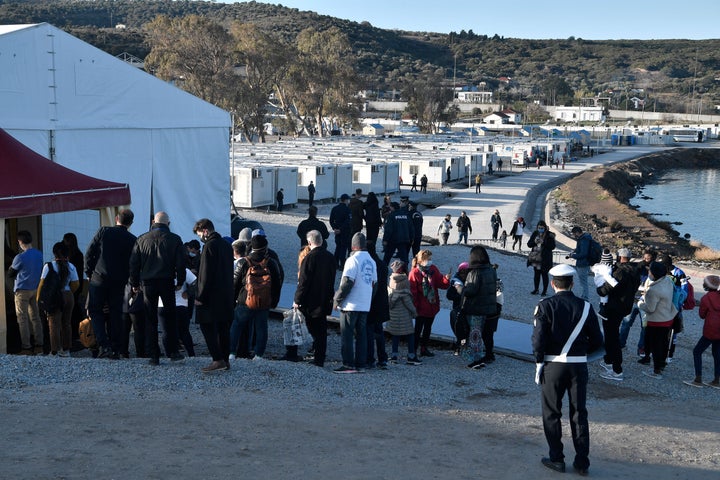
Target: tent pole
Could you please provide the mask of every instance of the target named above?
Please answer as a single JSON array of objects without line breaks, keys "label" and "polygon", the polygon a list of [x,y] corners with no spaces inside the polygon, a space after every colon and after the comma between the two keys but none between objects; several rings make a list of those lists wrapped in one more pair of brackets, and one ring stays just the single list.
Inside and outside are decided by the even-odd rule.
[{"label": "tent pole", "polygon": [[[7,354],[7,321],[5,304],[6,300],[6,288],[5,281],[6,277],[4,273],[0,279],[0,305],[1,306],[0,313],[0,354]],[[3,247],[1,252],[0,250],[0,260],[4,270],[5,260],[5,219],[0,218],[0,236],[3,240]]]}]

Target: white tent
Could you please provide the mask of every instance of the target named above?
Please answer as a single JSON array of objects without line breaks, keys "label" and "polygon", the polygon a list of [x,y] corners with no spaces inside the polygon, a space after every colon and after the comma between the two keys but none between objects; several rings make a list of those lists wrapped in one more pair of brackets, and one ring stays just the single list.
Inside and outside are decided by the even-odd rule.
[{"label": "white tent", "polygon": [[[0,127],[38,153],[62,165],[84,174],[130,185],[135,221],[132,230],[136,235],[147,231],[152,213],[161,210],[168,211],[171,221],[171,229],[185,239],[192,238],[192,227],[197,218],[210,217],[220,234],[230,234],[229,130],[231,122],[229,113],[148,74],[46,23],[41,24],[0,26]],[[96,211],[84,216],[77,213],[44,215],[42,221],[43,236],[51,245],[69,231],[76,232],[82,247],[98,227],[99,219]]]}]

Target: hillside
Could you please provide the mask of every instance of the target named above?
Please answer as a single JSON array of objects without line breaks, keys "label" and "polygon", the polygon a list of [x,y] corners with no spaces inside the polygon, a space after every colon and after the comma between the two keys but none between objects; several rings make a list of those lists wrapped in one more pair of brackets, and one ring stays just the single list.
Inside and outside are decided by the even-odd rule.
[{"label": "hillside", "polygon": [[[561,77],[574,90],[576,98],[603,93],[611,97],[617,108],[625,108],[630,96],[647,97],[657,111],[709,110],[720,101],[720,82],[715,80],[720,71],[720,40],[623,40],[589,41],[578,38],[559,40],[534,40],[505,38],[495,35],[489,25],[484,33],[462,32],[443,34],[378,29],[366,22],[358,23],[281,6],[252,2],[223,4],[205,1],[137,0],[38,0],[16,1],[0,0],[0,24],[50,22],[114,55],[125,51],[142,58],[150,51],[141,27],[158,15],[181,16],[192,14],[203,15],[227,26],[233,21],[251,22],[290,41],[304,28],[313,27],[322,31],[334,25],[347,35],[356,53],[358,70],[367,89],[398,88],[404,75],[440,70],[449,80],[455,75],[458,83],[484,83],[506,102],[542,98],[541,85],[550,77]],[[512,81],[506,84],[498,81],[498,77],[510,77]],[[127,25],[125,30],[110,28],[117,24]]]}]

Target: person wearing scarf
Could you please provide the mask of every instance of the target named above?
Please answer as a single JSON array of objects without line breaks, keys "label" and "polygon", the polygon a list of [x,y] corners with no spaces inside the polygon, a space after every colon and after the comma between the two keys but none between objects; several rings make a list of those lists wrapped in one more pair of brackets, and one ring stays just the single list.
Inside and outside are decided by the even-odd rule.
[{"label": "person wearing scarf", "polygon": [[409,275],[410,287],[417,313],[415,324],[415,346],[420,345],[420,355],[430,357],[435,356],[428,348],[429,340],[434,319],[440,308],[440,303],[438,295],[438,289],[446,290],[450,284],[451,271],[446,275],[441,274],[439,270],[432,262],[432,251],[424,249],[419,251],[412,261],[412,269]]}]

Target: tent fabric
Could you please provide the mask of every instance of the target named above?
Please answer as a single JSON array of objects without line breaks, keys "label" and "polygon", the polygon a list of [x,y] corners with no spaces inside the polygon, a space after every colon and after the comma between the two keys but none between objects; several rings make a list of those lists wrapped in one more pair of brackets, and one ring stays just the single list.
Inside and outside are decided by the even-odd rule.
[{"label": "tent fabric", "polygon": [[15,139],[0,128],[0,168],[4,174],[0,178],[0,218],[12,218],[87,209],[94,209],[120,205],[130,204],[130,190],[128,185],[102,180],[79,173],[49,160],[36,153]]}]

